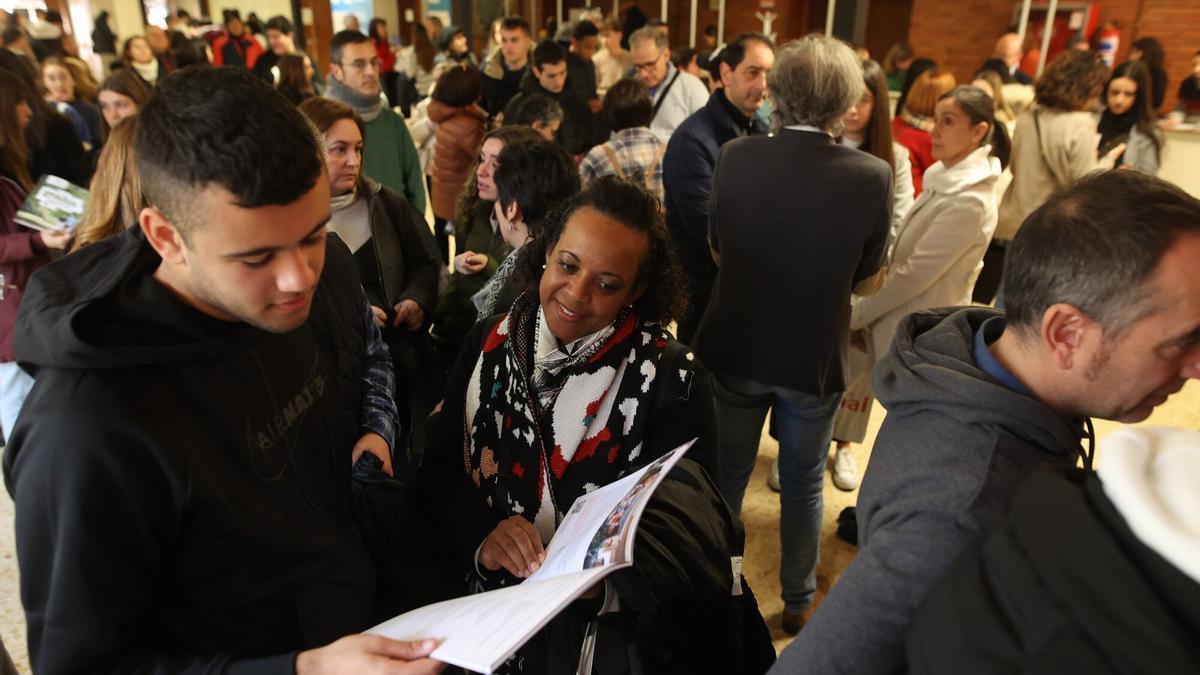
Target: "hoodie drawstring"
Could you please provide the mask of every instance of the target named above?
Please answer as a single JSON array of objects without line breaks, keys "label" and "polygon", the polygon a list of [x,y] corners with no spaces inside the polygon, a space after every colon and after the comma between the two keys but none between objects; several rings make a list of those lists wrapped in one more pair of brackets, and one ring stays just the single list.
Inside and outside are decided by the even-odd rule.
[{"label": "hoodie drawstring", "polygon": [[1083,460],[1083,468],[1089,472],[1093,470],[1093,462],[1095,450],[1095,433],[1093,424],[1090,417],[1085,417],[1084,422],[1088,443],[1087,450],[1081,450],[1081,456]]}]

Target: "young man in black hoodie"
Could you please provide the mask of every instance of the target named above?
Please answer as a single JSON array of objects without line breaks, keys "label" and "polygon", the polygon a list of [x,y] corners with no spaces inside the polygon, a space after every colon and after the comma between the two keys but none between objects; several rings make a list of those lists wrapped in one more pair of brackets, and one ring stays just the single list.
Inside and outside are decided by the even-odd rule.
[{"label": "young man in black hoodie", "polygon": [[536,93],[545,95],[555,100],[563,110],[563,120],[556,139],[572,155],[583,155],[596,144],[596,119],[586,101],[568,86],[568,68],[565,49],[551,40],[544,40],[534,48],[530,71],[521,84],[521,93],[509,101],[507,108],[515,108],[520,105],[520,98]]},{"label": "young man in black hoodie", "polygon": [[905,634],[925,598],[959,555],[978,546],[978,532],[1003,517],[1021,481],[1039,469],[1069,474],[1081,462],[1091,471],[1092,416],[1128,423],[1142,421],[1189,379],[1200,377],[1200,278],[1194,271],[1200,256],[1200,202],[1172,185],[1135,171],[1113,171],[1090,176],[1052,197],[1025,221],[1009,250],[1004,272],[1007,313],[984,307],[952,308],[914,313],[901,322],[891,352],[873,369],[873,386],[888,414],[874,446],[858,499],[859,549],[856,557],[772,672],[892,673],[905,669]]},{"label": "young man in black hoodie", "polygon": [[146,200],[136,228],[57,262],[31,280],[16,330],[17,359],[38,378],[4,458],[5,481],[16,503],[16,535],[32,665],[38,673],[138,671],[272,673],[358,672],[374,664],[400,672],[436,672],[439,665],[424,658],[433,646],[353,635],[387,615],[377,584],[377,566],[353,517],[351,462],[365,451],[386,462],[396,427],[389,361],[346,246],[326,235],[330,189],[316,132],[289,103],[246,69],[187,69],[165,80],[141,114],[135,150]]}]

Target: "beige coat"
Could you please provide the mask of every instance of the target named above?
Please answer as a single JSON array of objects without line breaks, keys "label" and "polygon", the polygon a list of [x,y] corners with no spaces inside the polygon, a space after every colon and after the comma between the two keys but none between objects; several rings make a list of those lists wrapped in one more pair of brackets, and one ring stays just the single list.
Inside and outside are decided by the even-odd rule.
[{"label": "beige coat", "polygon": [[1013,178],[1001,202],[995,238],[1007,241],[1012,239],[1027,216],[1042,204],[1055,192],[1100,167],[1096,152],[1099,139],[1094,116],[1086,111],[1063,111],[1052,108],[1035,108],[1020,115],[1016,127],[1010,163]]},{"label": "beige coat", "polygon": [[989,155],[992,146],[986,145],[974,151],[958,164],[948,170],[939,160],[925,172],[924,189],[912,207],[895,243],[892,265],[888,269],[882,288],[874,295],[855,299],[850,324],[852,330],[864,329],[873,358],[881,358],[890,346],[900,320],[909,313],[930,308],[970,304],[972,289],[982,267],[982,259],[994,232],[997,220],[996,198],[993,187],[1001,172],[999,161]]}]

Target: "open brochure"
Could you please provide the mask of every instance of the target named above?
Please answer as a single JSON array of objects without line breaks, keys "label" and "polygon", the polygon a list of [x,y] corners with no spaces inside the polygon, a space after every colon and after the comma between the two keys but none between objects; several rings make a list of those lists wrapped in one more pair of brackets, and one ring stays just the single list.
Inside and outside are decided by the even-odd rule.
[{"label": "open brochure", "polygon": [[612,572],[632,564],[636,527],[651,495],[693,442],[689,442],[620,480],[578,498],[560,524],[546,552],[546,559],[537,572],[518,585],[434,604],[400,615],[366,632],[400,640],[438,639],[442,642],[430,657],[475,672],[492,673],[565,607]]},{"label": "open brochure", "polygon": [[72,230],[79,224],[89,197],[87,190],[58,177],[47,174],[42,177],[31,191],[14,217],[16,222],[29,228],[44,231]]}]

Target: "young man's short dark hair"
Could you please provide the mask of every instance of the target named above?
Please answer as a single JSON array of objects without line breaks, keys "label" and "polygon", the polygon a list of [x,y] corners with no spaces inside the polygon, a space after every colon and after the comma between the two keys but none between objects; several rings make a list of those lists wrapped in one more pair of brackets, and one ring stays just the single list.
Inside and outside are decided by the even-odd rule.
[{"label": "young man's short dark hair", "polygon": [[562,46],[552,40],[547,39],[538,43],[533,52],[533,56],[532,63],[533,67],[540,69],[548,64],[564,63],[566,59],[566,53]]},{"label": "young man's short dark hair", "polygon": [[431,95],[432,99],[453,107],[461,107],[468,106],[479,100],[482,92],[482,76],[478,68],[470,64],[462,64],[461,66],[447,68],[438,79]]},{"label": "young man's short dark hair", "polygon": [[1105,336],[1114,336],[1156,308],[1146,306],[1144,284],[1151,276],[1165,252],[1184,234],[1200,235],[1200,202],[1172,184],[1136,171],[1110,171],[1090,175],[1054,195],[1026,219],[1009,247],[1002,277],[1009,325],[1030,336],[1038,332],[1045,311],[1054,304],[1067,303],[1077,308],[1101,325]]},{"label": "young man's short dark hair", "polygon": [[511,31],[518,30],[522,31],[527,35],[531,34],[530,26],[526,20],[519,16],[506,16],[501,21],[501,31]]},{"label": "young man's short dark hair", "polygon": [[588,20],[581,20],[576,23],[572,30],[572,40],[578,42],[590,37],[599,37],[599,30],[593,22]]},{"label": "young man's short dark hair", "polygon": [[653,104],[645,87],[640,81],[634,78],[623,78],[613,85],[606,93],[603,103],[603,112],[613,131],[619,131],[630,128],[649,126],[653,118]]},{"label": "young man's short dark hair", "polygon": [[293,24],[285,16],[279,15],[271,18],[265,23],[265,30],[275,30],[286,35],[291,35],[294,30]]},{"label": "young man's short dark hair", "polygon": [[709,37],[717,37],[717,26],[714,24],[710,24],[705,27],[703,34]]},{"label": "young man's short dark hair", "polygon": [[359,31],[351,30],[342,30],[335,34],[330,43],[330,61],[341,66],[342,51],[347,44],[358,44],[369,43],[370,39],[364,34]]},{"label": "young man's short dark hair", "polygon": [[542,129],[550,126],[554,121],[563,119],[564,112],[559,103],[549,96],[539,93],[528,93],[513,98],[504,110],[504,126],[532,126],[536,121]]},{"label": "young man's short dark hair", "polygon": [[245,208],[290,204],[313,188],[324,170],[323,153],[314,130],[297,109],[265,81],[242,68],[185,68],[163,80],[154,95],[140,112],[135,149],[142,190],[148,203],[160,210],[183,233],[204,217],[191,211],[194,195],[212,184],[233,193],[238,206]]},{"label": "young man's short dark hair", "polygon": [[520,209],[522,219],[530,231],[531,236],[537,236],[535,229],[545,216],[580,190],[580,176],[572,158],[557,142],[542,140],[506,145],[499,155],[494,179],[499,203],[503,209],[515,202]]}]

